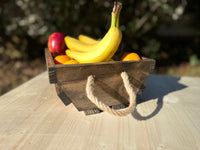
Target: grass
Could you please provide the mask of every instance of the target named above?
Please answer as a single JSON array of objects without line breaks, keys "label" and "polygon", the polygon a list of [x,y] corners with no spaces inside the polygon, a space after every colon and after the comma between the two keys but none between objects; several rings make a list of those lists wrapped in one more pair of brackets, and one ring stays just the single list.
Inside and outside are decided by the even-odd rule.
[{"label": "grass", "polygon": [[190,65],[192,64],[188,62],[189,63],[183,63],[179,65],[175,66],[176,65],[168,67],[163,67],[157,68],[156,73],[160,74],[164,74],[174,76],[185,76],[200,77],[200,65],[199,61],[197,64],[194,65]]}]

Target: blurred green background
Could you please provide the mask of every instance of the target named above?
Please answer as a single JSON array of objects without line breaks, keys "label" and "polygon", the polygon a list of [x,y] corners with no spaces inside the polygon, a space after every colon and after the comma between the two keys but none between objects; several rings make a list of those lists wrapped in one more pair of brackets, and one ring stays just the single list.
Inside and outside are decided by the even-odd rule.
[{"label": "blurred green background", "polygon": [[[0,95],[6,92],[42,72],[46,69],[44,54],[44,49],[47,45],[48,37],[54,32],[62,32],[68,35],[76,37],[80,34],[85,34],[95,38],[102,38],[107,31],[110,25],[110,16],[113,6],[113,0],[56,0],[0,0],[0,55]],[[115,57],[119,57],[126,52],[132,51],[146,57],[152,58],[156,60],[156,69],[155,73],[172,75],[177,76],[200,76],[200,66],[199,62],[200,54],[200,1],[194,0],[118,0],[124,4],[120,16],[120,26],[123,35],[123,39]]]}]

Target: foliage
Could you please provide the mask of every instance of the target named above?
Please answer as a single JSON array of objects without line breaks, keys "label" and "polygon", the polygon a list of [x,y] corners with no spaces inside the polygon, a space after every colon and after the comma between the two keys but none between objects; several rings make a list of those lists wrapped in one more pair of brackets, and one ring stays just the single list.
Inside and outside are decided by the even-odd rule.
[{"label": "foliage", "polygon": [[[104,1],[96,0],[69,0],[65,1],[45,0],[1,0],[0,11],[0,17],[1,21],[0,28],[0,56],[14,59],[17,58],[32,58],[37,57],[43,54],[43,50],[46,45],[47,40],[50,34],[54,32],[62,32],[75,37],[81,33],[89,35],[95,38],[103,37],[110,25],[110,15],[113,5],[113,1],[103,0]],[[158,60],[166,60],[172,57],[176,57],[180,49],[173,51],[170,46],[167,50],[163,46],[163,40],[156,34],[160,25],[170,25],[174,22],[180,22],[186,16],[186,20],[192,16],[194,21],[199,11],[198,1],[193,0],[190,1],[182,0],[121,0],[123,7],[120,17],[120,27],[123,33],[123,40],[117,55],[123,55],[121,54],[127,51],[134,51],[146,56],[147,57],[155,58]],[[184,54],[192,55],[195,51],[188,47]],[[185,15],[186,11],[190,12]]]}]

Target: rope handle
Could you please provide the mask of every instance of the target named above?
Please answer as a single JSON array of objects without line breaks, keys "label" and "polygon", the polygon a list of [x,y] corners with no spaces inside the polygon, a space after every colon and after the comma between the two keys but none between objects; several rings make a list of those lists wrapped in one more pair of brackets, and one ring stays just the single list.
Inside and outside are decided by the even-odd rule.
[{"label": "rope handle", "polygon": [[100,109],[113,115],[118,116],[125,116],[129,114],[134,110],[136,103],[136,95],[129,81],[129,78],[127,73],[126,72],[122,72],[121,75],[124,85],[125,88],[129,96],[129,106],[125,108],[121,109],[115,109],[111,108],[107,105],[98,100],[98,98],[93,94],[94,88],[94,77],[91,75],[88,77],[86,87],[86,93],[89,100],[93,103]]}]

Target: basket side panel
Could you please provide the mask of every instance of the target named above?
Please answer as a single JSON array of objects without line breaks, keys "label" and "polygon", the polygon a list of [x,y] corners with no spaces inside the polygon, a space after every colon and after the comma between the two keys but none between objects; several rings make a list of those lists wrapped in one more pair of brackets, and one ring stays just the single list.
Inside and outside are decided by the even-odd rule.
[{"label": "basket side panel", "polygon": [[[102,79],[97,79],[95,78],[94,90],[94,94],[99,100],[107,105],[111,106],[116,105],[123,104],[127,104],[128,102],[127,92],[123,91],[123,84],[121,80],[120,76],[113,76],[111,77],[110,77]],[[82,81],[72,82],[67,83],[61,86],[67,96],[72,102],[76,108],[80,111],[84,111],[86,110],[98,108],[87,98],[86,93],[86,80],[80,80]]]},{"label": "basket side panel", "polygon": [[[102,78],[95,78],[94,91],[94,95],[102,102],[109,106],[126,105],[128,104],[128,101],[129,97],[127,93],[120,75],[116,74],[115,75],[109,76]],[[98,108],[87,98],[86,93],[86,80],[80,80],[82,81],[70,82],[60,85],[63,91],[74,105],[79,111],[83,111],[95,109]],[[148,74],[137,70],[133,70],[134,74],[131,75],[129,72],[129,79],[135,92],[137,93],[142,89],[140,88],[144,88],[144,81],[148,75]],[[65,99],[62,100],[65,101]]]},{"label": "basket side panel", "polygon": [[57,75],[56,71],[55,62],[54,64],[53,58],[51,54],[47,48],[45,50],[45,56],[47,67],[49,78],[49,82],[52,83],[57,83],[57,76],[56,73]]},{"label": "basket side panel", "polygon": [[128,73],[132,71],[133,70],[138,70],[149,73],[154,69],[154,61],[148,60],[144,60],[140,61],[136,61],[128,62],[130,61],[124,62],[118,62],[98,63],[71,65],[64,65],[57,67],[56,68],[57,78],[57,82],[60,83],[76,81],[81,80],[85,80],[89,77],[87,76],[93,75],[97,78],[102,78],[111,76],[116,75],[114,74],[120,75],[121,72],[125,71]]}]

